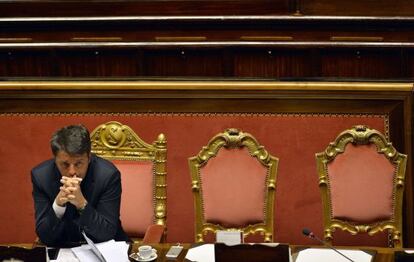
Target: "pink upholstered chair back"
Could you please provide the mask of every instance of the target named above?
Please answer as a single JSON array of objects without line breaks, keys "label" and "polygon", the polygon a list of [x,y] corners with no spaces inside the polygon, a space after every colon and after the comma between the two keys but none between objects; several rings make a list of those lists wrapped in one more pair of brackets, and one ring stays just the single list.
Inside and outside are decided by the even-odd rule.
[{"label": "pink upholstered chair back", "polygon": [[92,148],[92,152],[113,162],[121,173],[122,192],[121,203],[120,218],[125,232],[133,239],[142,239],[150,226],[155,224],[165,226],[166,222],[166,143],[164,135],[160,134],[157,141],[150,145],[141,140],[131,128],[118,122],[112,121],[97,127],[91,134]]},{"label": "pink upholstered chair back", "polygon": [[202,187],[202,193],[204,212],[204,218],[207,223],[220,224],[226,227],[244,227],[250,224],[256,224],[264,221],[267,168],[250,155],[246,148],[234,148],[232,149],[222,148],[215,157],[210,159],[206,165],[200,169],[200,176]]},{"label": "pink upholstered chair back", "polygon": [[244,133],[235,129],[230,129],[214,137],[209,143],[198,155],[189,159],[194,191],[196,216],[196,242],[204,242],[204,236],[210,232],[214,233],[220,229],[240,229],[245,236],[259,232],[263,233],[265,241],[271,241],[273,237],[273,210],[276,173],[278,160],[267,153],[250,134]]},{"label": "pink upholstered chair back", "polygon": [[331,143],[325,151],[317,154],[317,159],[324,210],[325,238],[330,242],[333,238],[332,233],[338,228],[354,234],[366,232],[371,236],[381,231],[389,231],[392,238],[391,245],[396,246],[401,245],[402,195],[405,171],[406,156],[398,153],[380,132],[361,126],[357,126],[340,134],[335,142]]},{"label": "pink upholstered chair back", "polygon": [[123,228],[129,236],[143,237],[148,227],[154,223],[154,186],[153,163],[149,161],[112,160],[122,174],[121,184],[122,182],[122,194],[120,216]]},{"label": "pink upholstered chair back", "polygon": [[377,221],[393,219],[393,189],[394,177],[396,170],[396,166],[387,159],[382,154],[378,154],[376,146],[372,144],[366,145],[358,145],[348,144],[344,152],[336,157],[333,161],[328,164],[328,173],[331,196],[332,216],[334,219],[338,219],[361,223],[373,223]]}]

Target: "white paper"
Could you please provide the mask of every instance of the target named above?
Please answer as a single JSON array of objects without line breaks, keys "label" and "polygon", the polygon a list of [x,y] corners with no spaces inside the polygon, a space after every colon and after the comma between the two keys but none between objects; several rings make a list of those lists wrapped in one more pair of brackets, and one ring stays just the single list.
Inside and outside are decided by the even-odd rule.
[{"label": "white paper", "polygon": [[125,241],[121,241],[117,242],[113,240],[112,240],[110,241],[109,241],[97,244],[96,245],[98,249],[101,253],[107,262],[129,262],[128,255],[128,250],[129,246]]},{"label": "white paper", "polygon": [[263,242],[261,243],[246,243],[244,244],[253,245],[262,245],[270,247],[278,247],[276,246],[280,245],[280,243],[274,242]]},{"label": "white paper", "polygon": [[79,262],[79,259],[78,259],[70,248],[61,248],[59,251],[59,252],[58,256],[56,260],[50,260],[50,262]]},{"label": "white paper", "polygon": [[[350,261],[333,250],[331,249],[313,248],[309,248],[304,250],[300,251],[297,257],[296,262],[350,262]],[[340,252],[354,261],[361,262],[370,262],[372,259],[372,255],[360,250],[337,249]]]},{"label": "white paper", "polygon": [[83,245],[81,246],[72,248],[72,250],[76,257],[82,262],[101,262],[101,261],[95,254],[92,250],[92,248],[88,245]]},{"label": "white paper", "polygon": [[107,262],[101,253],[97,248],[95,245],[95,243],[89,238],[87,236],[85,233],[85,232],[82,231],[82,234],[86,241],[92,252],[98,257],[99,261],[103,262]]},{"label": "white paper", "polygon": [[[110,241],[94,244],[97,249],[103,256],[106,262],[129,262],[128,255],[128,245],[125,241],[121,241],[117,242],[111,239]],[[73,248],[71,249],[78,259],[82,262],[99,262],[101,261],[92,250],[91,245],[81,245],[83,246]],[[59,259],[57,262],[61,262]]]},{"label": "white paper", "polygon": [[242,243],[242,232],[237,230],[238,231],[230,231],[218,230],[216,233],[216,242],[221,243],[223,243],[229,246],[237,245]]},{"label": "white paper", "polygon": [[[205,244],[195,247],[189,249],[185,257],[187,259],[191,261],[200,262],[215,262],[215,251],[214,244]],[[279,243],[258,243],[256,244],[265,245],[271,247],[275,247],[279,245]],[[291,255],[289,255],[289,261],[293,261]],[[253,243],[248,243],[248,245],[256,245]],[[290,254],[290,250],[289,249],[289,254]],[[329,262],[333,262],[335,261],[331,261]]]},{"label": "white paper", "polygon": [[189,249],[185,257],[187,259],[191,261],[204,262],[215,262],[215,253],[214,244],[203,244],[203,245],[192,248]]}]

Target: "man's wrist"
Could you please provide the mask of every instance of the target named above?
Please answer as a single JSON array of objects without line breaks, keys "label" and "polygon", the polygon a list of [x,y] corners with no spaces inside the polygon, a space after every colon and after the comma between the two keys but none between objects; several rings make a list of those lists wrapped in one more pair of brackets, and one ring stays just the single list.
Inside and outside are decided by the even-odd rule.
[{"label": "man's wrist", "polygon": [[57,217],[60,219],[62,218],[66,210],[66,205],[62,206],[58,205],[56,200],[55,200],[52,206],[53,209]]},{"label": "man's wrist", "polygon": [[83,204],[78,208],[78,211],[81,213],[86,207],[88,203],[86,199],[85,199]]},{"label": "man's wrist", "polygon": [[56,201],[55,200],[56,205],[60,207],[66,207],[66,203],[59,203]]}]

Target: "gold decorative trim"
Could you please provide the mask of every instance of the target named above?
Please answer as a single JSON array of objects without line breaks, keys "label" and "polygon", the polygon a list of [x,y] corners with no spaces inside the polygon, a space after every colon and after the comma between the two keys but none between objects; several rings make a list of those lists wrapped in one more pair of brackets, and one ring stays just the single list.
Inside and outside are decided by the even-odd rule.
[{"label": "gold decorative trim", "polygon": [[334,41],[330,40],[324,41],[302,41],[298,40],[294,41],[244,41],[240,40],[230,41],[168,41],[132,41],[132,39],[129,41],[111,41],[99,42],[91,41],[45,42],[16,42],[0,43],[0,48],[6,49],[7,48],[104,48],[112,47],[115,48],[149,48],[160,47],[177,49],[182,48],[196,48],[196,50],[202,50],[206,48],[245,47],[255,48],[256,47],[269,48],[292,47],[303,47],[320,48],[337,47],[368,48],[410,48],[414,47],[414,43],[405,41],[384,41],[380,42],[376,41]]},{"label": "gold decorative trim", "polygon": [[167,185],[166,182],[166,139],[164,134],[159,134],[156,141],[153,142],[152,145],[146,143],[128,126],[115,121],[111,121],[97,127],[91,133],[92,152],[101,157],[111,160],[153,161],[154,188],[153,193],[154,217],[154,223],[166,226],[166,215],[167,211],[166,206],[166,201],[167,197],[166,190]]},{"label": "gold decorative trim", "polygon": [[[312,117],[364,117],[383,118],[384,122],[384,134],[388,140],[389,138],[389,114],[350,113],[259,113],[255,112],[227,113],[212,113],[208,112],[204,113],[184,113],[176,112],[172,113],[168,112],[153,112],[147,113],[125,112],[68,112],[50,113],[24,112],[26,113],[18,112],[0,112],[0,117],[10,117],[14,116],[25,117],[42,116],[40,117],[51,116],[60,116],[64,117],[79,116],[106,116],[121,117],[126,116],[130,117],[139,116],[139,117],[146,116],[152,116],[161,117],[165,116],[169,117],[173,116],[188,117],[227,117],[231,116],[244,117]],[[163,162],[167,160],[159,160]]]},{"label": "gold decorative trim", "polygon": [[[324,234],[325,240],[331,243],[333,238],[332,233],[338,228],[354,235],[361,232],[373,235],[381,231],[387,230],[391,236],[391,246],[398,247],[402,247],[402,204],[407,156],[398,152],[386,138],[385,136],[378,131],[365,126],[359,125],[343,132],[326,148],[324,152],[318,153],[316,155],[317,168],[319,176],[319,185],[321,192],[323,208],[324,224]],[[378,153],[384,155],[396,168],[394,176],[393,197],[393,214],[391,220],[380,221],[370,224],[359,224],[337,219],[333,217],[328,169],[328,164],[334,160],[336,156],[343,153],[347,144],[350,143],[358,145],[374,144],[377,148]]]},{"label": "gold decorative trim", "polygon": [[369,36],[331,36],[330,39],[332,41],[350,41],[369,42],[380,42],[384,40],[384,38],[383,37]]},{"label": "gold decorative trim", "polygon": [[219,90],[223,92],[230,91],[252,91],[259,90],[276,91],[280,90],[297,91],[352,91],[356,92],[373,91],[398,91],[413,92],[414,83],[371,82],[286,82],[264,81],[199,81],[195,80],[193,81],[5,81],[0,82],[0,90],[23,90],[27,91],[44,90],[65,90],[69,91],[80,90],[87,90],[89,91],[96,90],[174,90],[200,91],[201,90]]},{"label": "gold decorative trim", "polygon": [[264,235],[264,242],[273,242],[274,203],[275,192],[278,162],[278,158],[271,156],[257,141],[252,135],[242,132],[237,129],[231,128],[217,135],[210,140],[207,146],[204,146],[200,152],[196,156],[189,158],[189,164],[192,180],[192,189],[193,191],[196,216],[195,223],[195,242],[204,242],[204,237],[209,231],[214,233],[218,230],[232,230],[217,224],[207,223],[204,218],[204,213],[202,193],[202,180],[200,174],[200,170],[211,158],[215,157],[220,149],[224,148],[241,148],[246,147],[251,156],[257,159],[261,164],[267,168],[265,195],[264,204],[264,219],[263,223],[254,224],[239,228],[243,233],[243,237],[256,233],[260,233]]},{"label": "gold decorative trim", "polygon": [[385,118],[384,116],[384,131],[385,129],[384,134],[385,136],[388,141],[390,140],[390,136],[389,129],[390,128],[389,115],[387,114]]},{"label": "gold decorative trim", "polygon": [[72,36],[71,41],[80,42],[110,42],[117,41],[121,41],[124,39],[121,37],[73,37]]},{"label": "gold decorative trim", "polygon": [[241,35],[240,40],[249,41],[292,41],[293,39],[293,37],[291,36],[242,36]]},{"label": "gold decorative trim", "polygon": [[187,42],[196,41],[206,41],[207,39],[207,37],[203,36],[156,36],[155,39],[156,41],[167,42],[172,42],[183,41]]},{"label": "gold decorative trim", "polygon": [[382,118],[387,119],[387,124],[389,121],[389,114],[354,113],[265,113],[249,112],[231,113],[213,112],[215,113],[207,112],[199,112],[195,113],[181,112],[151,112],[147,113],[127,112],[57,112],[59,113],[52,112],[48,113],[28,112],[0,112],[0,116],[7,117],[15,116],[28,117],[39,116],[43,117],[48,116],[60,116],[64,117],[79,116],[112,116],[116,117],[133,116],[161,116],[159,117],[168,116],[192,117],[196,116],[213,117],[226,117],[230,116],[245,117],[261,117],[265,116],[280,117],[346,117],[358,117],[362,118],[365,117]]},{"label": "gold decorative trim", "polygon": [[[111,112],[101,113],[103,112],[79,112],[41,113],[1,112],[0,113],[0,117],[10,117],[14,116],[25,117],[42,116],[40,117],[51,116],[60,116],[64,117],[79,116],[106,116],[121,117],[125,116],[132,117],[137,116],[141,117],[144,116],[169,117],[173,116],[188,117],[227,117],[231,116],[244,117],[311,117],[364,117],[383,118],[384,122],[384,133],[387,139],[389,139],[389,115],[387,114],[347,113],[258,113],[254,112],[236,113],[181,113],[154,112],[148,113],[124,112],[115,113]],[[162,162],[167,160],[158,160]]]},{"label": "gold decorative trim", "polygon": [[28,37],[17,37],[15,38],[0,38],[0,42],[4,43],[15,42],[32,42],[33,40],[32,38]]}]

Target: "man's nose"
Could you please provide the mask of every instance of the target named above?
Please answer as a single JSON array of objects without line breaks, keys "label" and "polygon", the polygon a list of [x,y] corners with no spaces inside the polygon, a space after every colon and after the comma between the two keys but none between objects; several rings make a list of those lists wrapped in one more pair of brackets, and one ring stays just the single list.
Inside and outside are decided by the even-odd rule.
[{"label": "man's nose", "polygon": [[71,176],[75,176],[77,173],[77,171],[74,165],[69,165],[68,174]]}]

